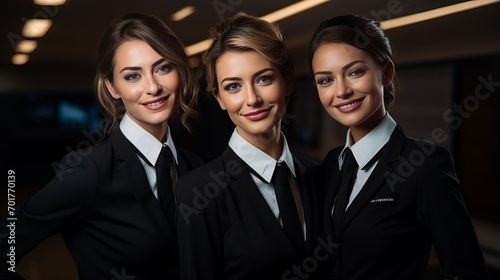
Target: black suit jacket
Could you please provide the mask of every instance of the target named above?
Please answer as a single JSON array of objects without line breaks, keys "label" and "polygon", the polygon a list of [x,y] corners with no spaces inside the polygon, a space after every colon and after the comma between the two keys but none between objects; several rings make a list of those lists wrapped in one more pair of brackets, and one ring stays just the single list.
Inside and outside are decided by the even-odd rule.
[{"label": "black suit jacket", "polygon": [[[18,260],[48,237],[57,233],[61,234],[77,266],[80,279],[138,279],[178,279],[178,250],[177,237],[173,217],[167,217],[163,212],[149,185],[144,169],[132,145],[119,129],[115,129],[109,138],[89,150],[77,151],[69,154],[61,161],[59,171],[51,182],[32,197],[23,203],[17,211],[16,238],[16,256]],[[192,153],[178,149],[179,163],[177,167],[179,176],[191,169],[202,164],[201,160]],[[2,269],[5,264],[4,241],[1,245]]]},{"label": "black suit jacket", "polygon": [[[432,244],[434,247],[442,267],[443,275],[451,279],[488,279],[486,265],[461,194],[461,188],[455,173],[452,158],[446,149],[432,144],[406,137],[400,128],[396,127],[384,149],[377,165],[362,189],[345,212],[341,229],[343,236],[337,261],[335,274],[343,279],[423,279]],[[343,147],[339,147],[329,152],[324,161],[326,189],[325,224],[327,235],[332,236],[331,212],[341,179],[338,163],[338,157]]]},{"label": "black suit jacket", "polygon": [[307,230],[306,248],[310,256],[316,248],[318,257],[303,265],[305,254],[297,252],[285,233],[255,184],[244,161],[236,155],[231,148],[227,148],[222,155],[211,162],[194,170],[179,180],[176,188],[177,196],[181,279],[185,280],[202,279],[225,280],[236,279],[281,279],[283,274],[288,279],[293,279],[300,273],[307,276],[316,273],[320,262],[325,260],[326,250],[317,244],[320,220],[319,216],[321,205],[317,191],[321,178],[319,165],[294,155],[294,162],[302,200]]}]

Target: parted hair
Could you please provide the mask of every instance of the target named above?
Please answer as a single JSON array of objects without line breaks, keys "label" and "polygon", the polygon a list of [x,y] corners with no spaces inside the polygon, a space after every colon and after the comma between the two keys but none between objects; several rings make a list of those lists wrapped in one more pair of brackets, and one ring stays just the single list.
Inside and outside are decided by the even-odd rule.
[{"label": "parted hair", "polygon": [[105,84],[106,79],[113,83],[113,71],[115,64],[115,57],[118,47],[125,42],[133,40],[140,40],[145,42],[160,55],[172,63],[179,75],[179,88],[176,95],[178,99],[176,103],[179,107],[178,113],[183,126],[190,130],[188,120],[197,114],[195,109],[196,103],[196,92],[198,88],[183,45],[177,37],[165,23],[157,17],[152,15],[137,13],[128,13],[114,20],[109,26],[100,43],[97,64],[97,69],[94,81],[94,91],[105,120],[104,130],[107,135],[114,128],[125,113],[125,108],[121,99],[113,99]]},{"label": "parted hair", "polygon": [[[344,15],[331,18],[326,20],[321,23],[315,32],[309,45],[308,58],[310,70],[312,72],[312,62],[315,52],[322,44],[329,43],[344,43],[365,51],[371,56],[383,70],[389,61],[394,65],[392,49],[389,40],[381,28],[379,22],[368,18],[355,15]],[[384,87],[384,102],[385,108],[390,109],[395,100],[395,94],[394,77],[388,85]]]},{"label": "parted hair", "polygon": [[208,49],[203,55],[203,63],[205,66],[207,86],[207,91],[214,95],[218,95],[218,91],[216,69],[216,63],[223,54],[228,51],[235,51],[239,52],[254,51],[258,53],[271,63],[276,66],[284,80],[287,93],[291,92],[293,88],[293,80],[294,72],[292,60],[283,42],[283,37],[279,28],[275,25],[259,18],[240,12],[212,27],[209,32],[212,41]]}]

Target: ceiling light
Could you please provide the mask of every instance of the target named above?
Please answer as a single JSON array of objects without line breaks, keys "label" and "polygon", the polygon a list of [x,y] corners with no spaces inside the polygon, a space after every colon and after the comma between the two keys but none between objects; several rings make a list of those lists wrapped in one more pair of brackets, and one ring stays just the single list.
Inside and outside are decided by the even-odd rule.
[{"label": "ceiling light", "polygon": [[35,5],[48,6],[57,6],[65,4],[66,0],[35,0],[33,1]]},{"label": "ceiling light", "polygon": [[423,12],[401,17],[388,20],[381,22],[381,28],[386,30],[416,23],[452,14],[457,13],[468,10],[477,8],[495,3],[500,2],[500,0],[475,0],[473,1],[468,1],[436,9]]},{"label": "ceiling light", "polygon": [[29,53],[33,52],[36,48],[38,44],[37,41],[33,40],[23,40],[19,42],[16,47],[16,52],[21,53]]},{"label": "ceiling light", "polygon": [[171,15],[171,20],[174,21],[179,21],[187,17],[195,12],[195,7],[193,6],[186,6],[186,7],[176,12]]},{"label": "ceiling light", "polygon": [[291,5],[271,13],[260,18],[272,23],[280,20],[294,15],[314,7],[323,3],[328,2],[328,0],[303,0]]},{"label": "ceiling light", "polygon": [[189,56],[202,52],[208,48],[211,42],[211,40],[209,39],[207,39],[191,45],[185,48],[185,50],[188,56]]},{"label": "ceiling light", "polygon": [[11,62],[15,65],[22,65],[26,63],[29,59],[29,55],[27,54],[16,54],[12,57]]},{"label": "ceiling light", "polygon": [[45,34],[52,24],[52,21],[49,19],[30,19],[26,21],[22,31],[23,36],[26,37],[30,38],[41,37],[45,35]]},{"label": "ceiling light", "polygon": [[[269,22],[273,23],[283,19],[294,15],[314,7],[323,3],[328,2],[328,0],[303,0],[296,3],[261,17],[263,19]],[[205,40],[186,47],[186,52],[188,56],[191,56],[204,51],[209,47],[211,40],[207,39]]]}]

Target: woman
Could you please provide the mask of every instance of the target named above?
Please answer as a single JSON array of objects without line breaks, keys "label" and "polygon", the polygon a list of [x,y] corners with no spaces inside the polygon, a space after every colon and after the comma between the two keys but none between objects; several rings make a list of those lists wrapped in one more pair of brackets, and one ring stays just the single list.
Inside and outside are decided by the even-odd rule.
[{"label": "woman", "polygon": [[432,244],[441,263],[443,276],[447,279],[487,279],[488,275],[479,245],[460,192],[460,185],[455,173],[451,156],[444,148],[407,137],[387,111],[394,100],[394,64],[390,44],[377,22],[361,17],[348,15],[336,17],[323,22],[316,31],[310,44],[309,61],[321,102],[329,114],[336,120],[349,128],[345,146],[331,150],[324,160],[326,192],[326,207],[325,224],[328,235],[333,236],[340,245],[334,255],[333,267],[336,279],[423,279]]},{"label": "woman", "polygon": [[[190,169],[201,164],[201,160],[193,154],[178,148],[172,140],[168,123],[178,109],[183,123],[193,114],[193,78],[183,46],[178,39],[162,21],[153,16],[141,14],[127,14],[115,20],[105,34],[100,45],[95,86],[97,97],[107,122],[106,131],[110,131],[109,137],[98,145],[86,151],[78,151],[69,155],[63,160],[57,175],[51,182],[26,202],[17,210],[18,222],[16,229],[16,257],[20,258],[48,237],[57,233],[61,234],[77,266],[80,279],[114,279],[125,276],[129,279],[178,279],[178,245],[174,220],[175,210],[172,186],[176,180]],[[156,170],[162,160],[171,170],[158,173],[172,178],[162,179],[156,177]],[[161,159],[162,147],[168,147],[172,155],[170,159]],[[2,258],[7,255],[2,252]]]},{"label": "woman", "polygon": [[[280,130],[282,117],[285,111],[287,97],[291,94],[293,74],[292,62],[283,44],[281,33],[277,27],[267,22],[251,16],[239,13],[213,27],[210,33],[213,40],[203,59],[207,72],[208,91],[214,95],[222,109],[226,111],[236,127],[223,154],[204,166],[191,172],[179,180],[177,187],[179,244],[181,279],[279,279],[283,277],[292,279],[300,273],[312,279],[319,261],[311,258],[316,268],[304,267],[303,262],[314,246],[318,232],[320,202],[316,193],[319,165],[291,153],[286,140]],[[282,171],[283,177],[272,174]]]}]

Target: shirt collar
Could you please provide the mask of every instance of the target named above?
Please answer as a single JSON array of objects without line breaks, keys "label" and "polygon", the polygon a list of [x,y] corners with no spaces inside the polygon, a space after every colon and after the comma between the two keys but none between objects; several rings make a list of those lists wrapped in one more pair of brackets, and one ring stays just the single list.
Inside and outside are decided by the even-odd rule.
[{"label": "shirt collar", "polygon": [[269,183],[271,181],[274,171],[277,162],[282,162],[284,161],[289,168],[294,177],[296,177],[295,172],[292,153],[289,149],[286,138],[282,132],[281,135],[284,140],[281,156],[277,161],[273,158],[247,141],[237,133],[237,128],[233,132],[228,144],[231,149],[251,168],[265,180]]},{"label": "shirt collar", "polygon": [[167,138],[166,142],[162,143],[133,120],[132,120],[126,113],[120,123],[120,129],[124,135],[151,164],[155,165],[163,145],[167,145],[171,150],[176,164],[178,164],[177,154],[175,145],[171,136],[170,129],[167,124]]},{"label": "shirt collar", "polygon": [[389,140],[392,133],[396,126],[396,123],[391,116],[387,113],[386,115],[380,123],[366,135],[356,143],[353,144],[352,137],[351,139],[350,129],[348,130],[346,138],[346,143],[338,159],[339,163],[339,168],[341,168],[346,148],[350,148],[358,165],[360,169],[364,169],[365,167],[377,153]]}]

